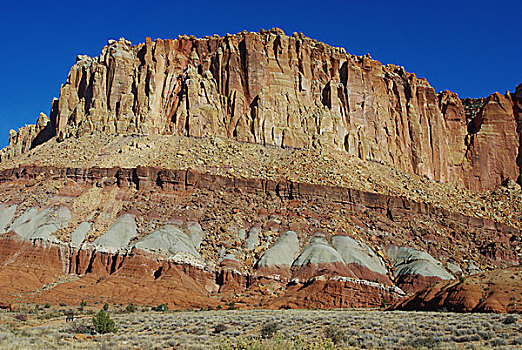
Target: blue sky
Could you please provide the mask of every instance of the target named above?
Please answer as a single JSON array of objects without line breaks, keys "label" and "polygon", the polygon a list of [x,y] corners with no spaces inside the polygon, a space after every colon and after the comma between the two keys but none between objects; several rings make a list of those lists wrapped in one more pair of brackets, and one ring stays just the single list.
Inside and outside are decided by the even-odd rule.
[{"label": "blue sky", "polygon": [[159,38],[174,38],[181,34],[205,35],[235,33],[245,30],[256,31],[262,28],[281,27],[288,35],[296,31],[334,46],[342,46],[351,54],[370,54],[373,58],[385,63],[392,63],[405,66],[406,70],[426,78],[437,91],[448,89],[456,92],[462,97],[480,97],[495,92],[513,91],[516,85],[522,81],[522,1],[401,1],[285,1],[161,1],[136,2],[131,1],[17,1],[3,2],[0,12],[0,26],[4,48],[0,58],[0,147],[8,143],[8,130],[34,122],[41,111],[48,114],[52,97],[58,97],[60,85],[65,82],[69,70],[78,54],[98,55],[108,38],[124,37],[134,43],[143,42],[146,37]]}]

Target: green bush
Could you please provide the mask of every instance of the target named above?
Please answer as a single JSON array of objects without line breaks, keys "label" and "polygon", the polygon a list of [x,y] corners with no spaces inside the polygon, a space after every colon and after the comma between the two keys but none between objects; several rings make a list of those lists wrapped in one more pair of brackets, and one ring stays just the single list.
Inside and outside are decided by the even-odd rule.
[{"label": "green bush", "polygon": [[347,335],[346,335],[340,327],[335,325],[331,325],[327,327],[326,327],[324,331],[325,337],[329,339],[336,345],[342,344],[346,342],[348,339]]},{"label": "green bush", "polygon": [[48,301],[44,306],[44,308],[50,308],[51,306],[51,305]]},{"label": "green bush", "polygon": [[268,323],[263,326],[261,330],[261,337],[265,339],[272,338],[280,328],[280,326],[278,323],[274,322],[270,323]]},{"label": "green bush", "polygon": [[111,319],[109,315],[106,311],[102,309],[96,315],[92,320],[93,325],[96,332],[101,334],[110,333],[115,333],[117,332],[117,328],[115,326],[115,322]]},{"label": "green bush", "polygon": [[108,303],[105,303],[103,307],[103,309],[104,311],[108,311],[109,307]]},{"label": "green bush", "polygon": [[168,309],[168,305],[166,303],[162,303],[164,304],[161,304],[157,306],[152,308],[152,311],[159,311],[157,312],[163,311],[167,311]]},{"label": "green bush", "polygon": [[80,307],[83,308],[87,306],[87,302],[83,300],[82,300],[80,304]]},{"label": "green bush", "polygon": [[227,330],[228,327],[224,324],[222,323],[218,323],[214,328],[213,332],[214,334],[218,334],[223,332]]},{"label": "green bush", "polygon": [[137,311],[137,307],[131,302],[130,302],[125,309],[127,313],[132,313],[136,311]]}]

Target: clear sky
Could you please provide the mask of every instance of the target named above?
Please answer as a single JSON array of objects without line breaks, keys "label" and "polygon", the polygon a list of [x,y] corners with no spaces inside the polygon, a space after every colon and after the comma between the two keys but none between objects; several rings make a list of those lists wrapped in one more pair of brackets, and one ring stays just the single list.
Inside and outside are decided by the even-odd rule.
[{"label": "clear sky", "polygon": [[58,97],[60,85],[65,82],[69,70],[79,53],[97,57],[108,38],[124,37],[134,43],[143,42],[146,37],[159,38],[175,38],[181,34],[192,34],[198,37],[215,34],[237,33],[243,30],[254,31],[276,27],[282,28],[288,35],[299,32],[333,46],[343,46],[350,54],[369,54],[381,62],[402,65],[409,71],[426,78],[437,91],[448,89],[458,93],[462,97],[478,97],[514,89],[522,80],[522,1],[421,1],[376,1],[368,0],[346,1],[310,0],[292,1],[216,1],[120,1],[4,1],[0,9],[0,32],[4,40],[0,61],[0,148],[8,143],[8,130],[35,122],[40,111],[48,114],[52,98]]}]

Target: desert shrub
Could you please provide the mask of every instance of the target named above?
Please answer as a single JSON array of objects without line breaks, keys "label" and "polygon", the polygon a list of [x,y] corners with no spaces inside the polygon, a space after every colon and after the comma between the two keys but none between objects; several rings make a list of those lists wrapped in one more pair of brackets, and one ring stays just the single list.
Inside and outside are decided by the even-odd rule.
[{"label": "desert shrub", "polygon": [[21,313],[19,315],[18,313],[15,317],[17,320],[25,322],[27,321],[27,314]]},{"label": "desert shrub", "polygon": [[131,313],[135,312],[137,309],[135,305],[131,302],[126,306],[125,310],[126,312]]},{"label": "desert shrub", "polygon": [[83,300],[82,300],[80,304],[80,307],[83,308],[87,306],[87,302]]},{"label": "desert shrub", "polygon": [[497,337],[492,339],[489,342],[489,344],[495,347],[507,345],[507,341],[504,339]]},{"label": "desert shrub", "polygon": [[274,322],[272,322],[265,324],[261,329],[261,337],[265,339],[270,338],[272,338],[280,328],[280,326],[278,323]]},{"label": "desert shrub", "polygon": [[109,314],[102,309],[97,313],[95,317],[93,317],[92,321],[94,329],[97,333],[103,334],[108,333],[115,333],[117,332],[117,328],[115,326],[115,322],[110,318]]},{"label": "desert shrub", "polygon": [[427,336],[423,337],[416,337],[413,343],[415,347],[421,347],[434,348],[437,343],[437,339],[431,336]]},{"label": "desert shrub", "polygon": [[331,326],[326,327],[324,331],[325,337],[329,339],[336,345],[338,345],[346,342],[348,338],[347,336],[342,329],[338,326],[334,325],[329,325]]},{"label": "desert shrub", "polygon": [[94,333],[94,330],[93,325],[91,325],[84,321],[85,322],[73,322],[68,326],[67,331],[74,334],[90,334]]},{"label": "desert shrub", "polygon": [[299,336],[293,337],[287,337],[278,332],[275,336],[269,339],[264,339],[259,337],[247,338],[242,338],[234,340],[226,339],[220,344],[219,349],[224,350],[302,350],[331,350],[335,349],[335,345],[328,339],[309,340]]},{"label": "desert shrub", "polygon": [[502,321],[503,324],[507,325],[512,324],[517,322],[517,318],[513,315],[507,315]]},{"label": "desert shrub", "polygon": [[516,337],[516,338],[512,340],[511,345],[522,345],[522,337]]},{"label": "desert shrub", "polygon": [[155,311],[161,312],[159,311],[167,311],[168,309],[168,305],[165,303],[161,304],[157,305],[159,306],[154,307],[150,310]]},{"label": "desert shrub", "polygon": [[478,331],[477,333],[482,339],[487,340],[492,338],[495,334],[493,331]]},{"label": "desert shrub", "polygon": [[44,306],[44,308],[50,308],[51,306],[51,305],[48,301]]},{"label": "desert shrub", "polygon": [[226,331],[228,327],[224,324],[222,323],[218,323],[214,328],[213,333],[217,334]]},{"label": "desert shrub", "polygon": [[236,309],[235,304],[234,302],[231,302],[226,304],[228,306],[227,310],[234,310]]},{"label": "desert shrub", "polygon": [[108,303],[106,303],[103,305],[103,309],[105,312],[108,311],[109,307]]}]

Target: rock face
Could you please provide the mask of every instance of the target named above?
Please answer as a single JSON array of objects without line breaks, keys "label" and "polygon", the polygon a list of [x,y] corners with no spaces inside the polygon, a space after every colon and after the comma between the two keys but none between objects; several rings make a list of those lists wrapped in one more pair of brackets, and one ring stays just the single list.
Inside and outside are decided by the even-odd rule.
[{"label": "rock face", "polygon": [[195,257],[200,258],[200,256],[191,238],[180,228],[170,223],[159,228],[148,235],[135,244],[136,248],[152,252],[156,252],[171,256],[180,253],[188,253]]},{"label": "rock face", "polygon": [[[475,268],[516,264],[520,233],[517,229],[500,223],[453,213],[447,210],[401,198],[351,189],[299,183],[236,179],[189,170],[98,168],[90,169],[26,167],[0,171],[0,188],[5,202],[0,207],[0,217],[5,233],[0,234],[0,301],[11,301],[15,291],[23,289],[34,302],[63,300],[80,301],[87,293],[97,300],[102,297],[113,302],[136,302],[148,305],[152,299],[178,307],[197,307],[235,302],[238,307],[288,308],[293,307],[380,307],[404,297],[403,288],[412,293],[432,282],[447,278],[446,272],[432,256],[422,252],[427,250],[446,264],[457,262],[466,272],[465,262],[475,261]],[[437,246],[427,242],[416,249],[396,247],[418,241],[418,222],[437,228]],[[339,234],[348,227],[357,232],[356,239]],[[463,256],[450,249],[455,244],[468,247]],[[396,245],[386,253],[382,249],[391,244]],[[248,243],[247,236],[256,237]]]},{"label": "rock face", "polygon": [[123,248],[127,247],[131,239],[137,235],[137,230],[135,220],[135,215],[126,213],[117,219],[110,229],[94,241],[94,245],[100,250],[114,253]]},{"label": "rock face", "polygon": [[440,282],[417,293],[412,296],[401,301],[394,305],[392,309],[407,310],[429,310],[433,311],[444,310],[458,312],[479,312],[522,313],[522,301],[520,297],[522,290],[522,269],[520,266],[506,269],[499,269],[477,274],[458,281],[448,281]]},{"label": "rock face", "polygon": [[277,241],[261,255],[256,267],[257,268],[256,273],[263,276],[272,275],[277,275],[281,276],[287,280],[290,278],[291,274],[290,268],[299,250],[299,241],[296,233],[292,231],[287,231],[280,235]]},{"label": "rock face", "polygon": [[[359,57],[297,34],[289,37],[277,30],[200,38],[182,36],[175,40],[150,40],[134,46],[124,39],[109,41],[99,57],[79,56],[51,109],[49,118],[42,114],[35,124],[10,133],[10,145],[0,152],[0,302],[12,302],[14,292],[23,291],[32,301],[82,300],[85,295],[120,303],[132,301],[144,304],[167,302],[178,307],[199,307],[234,302],[239,307],[380,307],[442,280],[441,289],[466,300],[464,310],[512,310],[491,305],[499,298],[488,298],[482,308],[474,301],[487,290],[469,286],[470,293],[459,294],[453,290],[454,278],[443,266],[464,277],[471,272],[518,265],[522,256],[519,213],[522,206],[521,177],[522,84],[513,93],[495,94],[483,99],[462,99],[447,90],[437,95],[427,82],[395,65],[383,65],[367,56]],[[457,182],[473,190],[502,188],[484,195],[442,182]],[[436,300],[438,293],[426,292],[422,300]]]},{"label": "rock face", "polygon": [[345,263],[355,275],[359,278],[366,280],[374,281],[390,285],[392,284],[388,276],[388,272],[382,259],[377,256],[368,246],[364,244],[362,245],[348,236],[336,235],[331,238],[333,247],[340,253]]},{"label": "rock face", "polygon": [[[18,131],[10,130],[9,135],[9,146],[1,150],[0,155],[0,160],[9,159],[14,157],[17,155],[25,153],[40,144],[55,136],[56,129],[54,123],[51,123],[49,118],[43,113],[40,114],[35,125],[30,124],[20,128]],[[53,102],[53,106],[56,100]]]},{"label": "rock face", "polygon": [[322,234],[314,234],[307,243],[304,249],[294,262],[292,263],[293,275],[294,277],[300,280],[306,280],[316,276],[329,275],[336,275],[344,277],[349,277],[356,278],[355,274],[346,266],[341,255],[331,246]]},{"label": "rock face", "polygon": [[386,250],[394,265],[396,278],[396,284],[402,289],[409,292],[421,289],[433,283],[434,281],[455,279],[452,275],[445,270],[441,263],[436,260],[428,253],[407,247],[401,247],[391,246]]},{"label": "rock face", "polygon": [[56,237],[51,235],[68,224],[71,217],[71,214],[68,208],[64,207],[54,207],[44,209],[32,208],[25,212],[13,222],[9,229],[11,231],[23,238],[29,240],[39,239],[49,241],[56,241]]},{"label": "rock face", "polygon": [[56,135],[60,139],[92,133],[176,134],[197,137],[216,136],[280,147],[308,148],[312,147],[345,150],[348,155],[386,163],[440,181],[458,181],[473,189],[491,189],[508,178],[517,179],[520,173],[517,157],[520,145],[516,120],[520,119],[518,110],[514,107],[520,99],[520,93],[490,96],[473,119],[467,118],[462,104],[456,95],[446,91],[438,95],[427,82],[397,66],[383,65],[367,56],[362,57],[346,54],[343,48],[334,48],[301,35],[286,36],[279,29],[267,31],[200,38],[182,36],[175,40],[147,39],[145,43],[133,46],[126,40],[109,40],[98,57],[79,56],[51,109],[50,120],[41,115],[36,126],[29,126],[10,134],[10,146],[2,151],[2,160],[24,152]]}]

